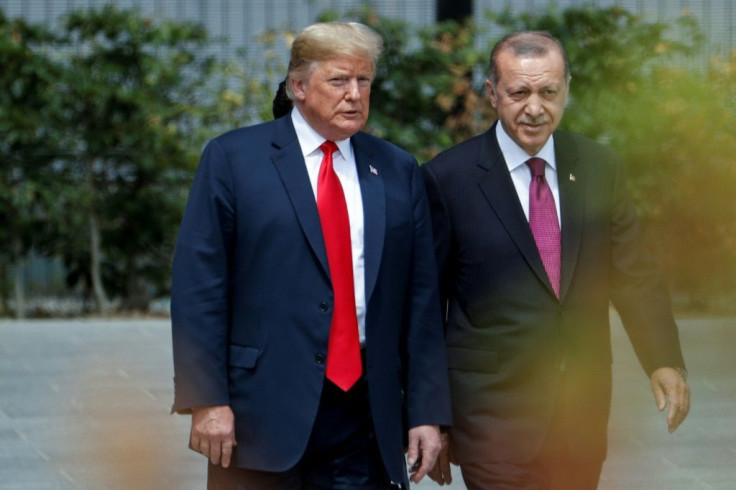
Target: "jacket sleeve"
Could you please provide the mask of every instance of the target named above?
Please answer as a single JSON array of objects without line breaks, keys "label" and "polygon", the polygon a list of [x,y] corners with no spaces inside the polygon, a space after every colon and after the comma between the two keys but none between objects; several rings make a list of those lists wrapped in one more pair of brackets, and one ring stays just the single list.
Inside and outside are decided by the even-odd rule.
[{"label": "jacket sleeve", "polygon": [[443,317],[446,317],[446,311],[453,280],[453,274],[450,259],[452,255],[452,225],[449,212],[440,188],[437,177],[430,165],[425,164],[421,167],[421,171],[427,193],[434,240],[434,250],[438,269],[440,298],[443,311]]},{"label": "jacket sleeve", "polygon": [[680,344],[678,330],[673,316],[670,297],[656,262],[643,243],[643,235],[633,202],[628,192],[622,164],[616,160],[613,172],[613,202],[611,220],[611,294],[612,302],[619,314],[641,364],[648,375],[660,367],[685,367]]},{"label": "jacket sleeve", "polygon": [[451,425],[451,415],[446,352],[438,288],[431,222],[425,189],[421,177],[419,167],[414,164],[411,184],[412,189],[414,220],[414,250],[412,266],[412,280],[408,297],[410,317],[407,322],[407,404],[409,428],[421,425]]},{"label": "jacket sleeve", "polygon": [[194,180],[181,226],[173,260],[171,309],[175,396],[172,412],[188,412],[192,407],[229,404],[227,370],[228,329],[230,312],[228,291],[229,279],[229,267],[234,230],[234,198],[231,178],[225,153],[217,141],[213,140],[205,148]]}]

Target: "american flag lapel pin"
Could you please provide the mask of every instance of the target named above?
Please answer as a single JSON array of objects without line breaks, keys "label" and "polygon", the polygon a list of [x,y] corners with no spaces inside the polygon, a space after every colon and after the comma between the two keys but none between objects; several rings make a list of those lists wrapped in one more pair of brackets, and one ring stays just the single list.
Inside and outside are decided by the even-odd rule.
[{"label": "american flag lapel pin", "polygon": [[570,173],[569,175],[569,179],[571,182],[575,182],[576,180],[576,178],[574,174]]},{"label": "american flag lapel pin", "polygon": [[369,166],[370,173],[377,176],[378,175],[378,171],[377,170],[374,166],[370,165]]}]

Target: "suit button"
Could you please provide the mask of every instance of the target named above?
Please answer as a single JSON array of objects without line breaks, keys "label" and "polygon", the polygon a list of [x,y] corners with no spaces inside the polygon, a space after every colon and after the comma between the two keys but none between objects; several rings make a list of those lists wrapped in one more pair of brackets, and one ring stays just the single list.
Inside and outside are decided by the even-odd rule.
[{"label": "suit button", "polygon": [[319,353],[315,355],[315,362],[318,364],[324,364],[325,360],[325,355],[321,353]]},{"label": "suit button", "polygon": [[327,302],[323,302],[319,304],[319,309],[321,312],[325,312],[328,311],[329,307],[329,306]]}]

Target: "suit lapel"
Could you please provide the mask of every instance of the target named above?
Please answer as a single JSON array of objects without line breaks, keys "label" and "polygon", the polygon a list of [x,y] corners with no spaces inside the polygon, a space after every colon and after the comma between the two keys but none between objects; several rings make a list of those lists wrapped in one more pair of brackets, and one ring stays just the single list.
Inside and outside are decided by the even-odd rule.
[{"label": "suit lapel", "polygon": [[371,150],[370,146],[366,145],[362,133],[357,133],[352,139],[363,203],[364,225],[364,265],[366,302],[368,303],[376,283],[380,266],[385,236],[386,220],[386,206],[384,182],[380,162],[376,161]]},{"label": "suit lapel", "polygon": [[284,117],[275,121],[276,128],[274,132],[273,145],[275,149],[271,159],[280,176],[306,238],[325,272],[329,277],[329,270],[325,246],[315,198],[300,146],[290,117]]},{"label": "suit lapel", "polygon": [[549,289],[554,294],[528,223],[512,180],[495,135],[496,128],[494,124],[485,134],[482,149],[479,158],[479,165],[486,170],[479,183],[482,192],[496,215],[516,245],[519,251],[536,275]]},{"label": "suit lapel", "polygon": [[560,295],[562,299],[570,286],[574,272],[580,247],[584,203],[585,176],[580,165],[577,148],[567,133],[555,133],[555,154],[557,162],[561,212],[562,232],[561,282]]}]

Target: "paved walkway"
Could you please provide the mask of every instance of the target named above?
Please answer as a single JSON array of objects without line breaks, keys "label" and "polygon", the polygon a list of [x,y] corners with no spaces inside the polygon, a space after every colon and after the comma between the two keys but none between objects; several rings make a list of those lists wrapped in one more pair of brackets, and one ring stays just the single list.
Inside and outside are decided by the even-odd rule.
[{"label": "paved walkway", "polygon": [[[169,321],[41,320],[20,322],[0,321],[0,490],[203,490],[205,463],[200,456],[187,450],[188,417],[168,415],[173,393]],[[682,339],[690,371],[694,401],[689,419],[673,436],[667,433],[664,415],[657,413],[645,378],[620,327],[614,327],[614,402],[610,428],[610,449],[600,485],[601,490],[659,489],[676,490],[733,490],[736,486],[736,319],[684,319],[680,322]],[[414,487],[423,490],[439,487],[428,481]],[[465,490],[459,481],[446,489]]]}]

